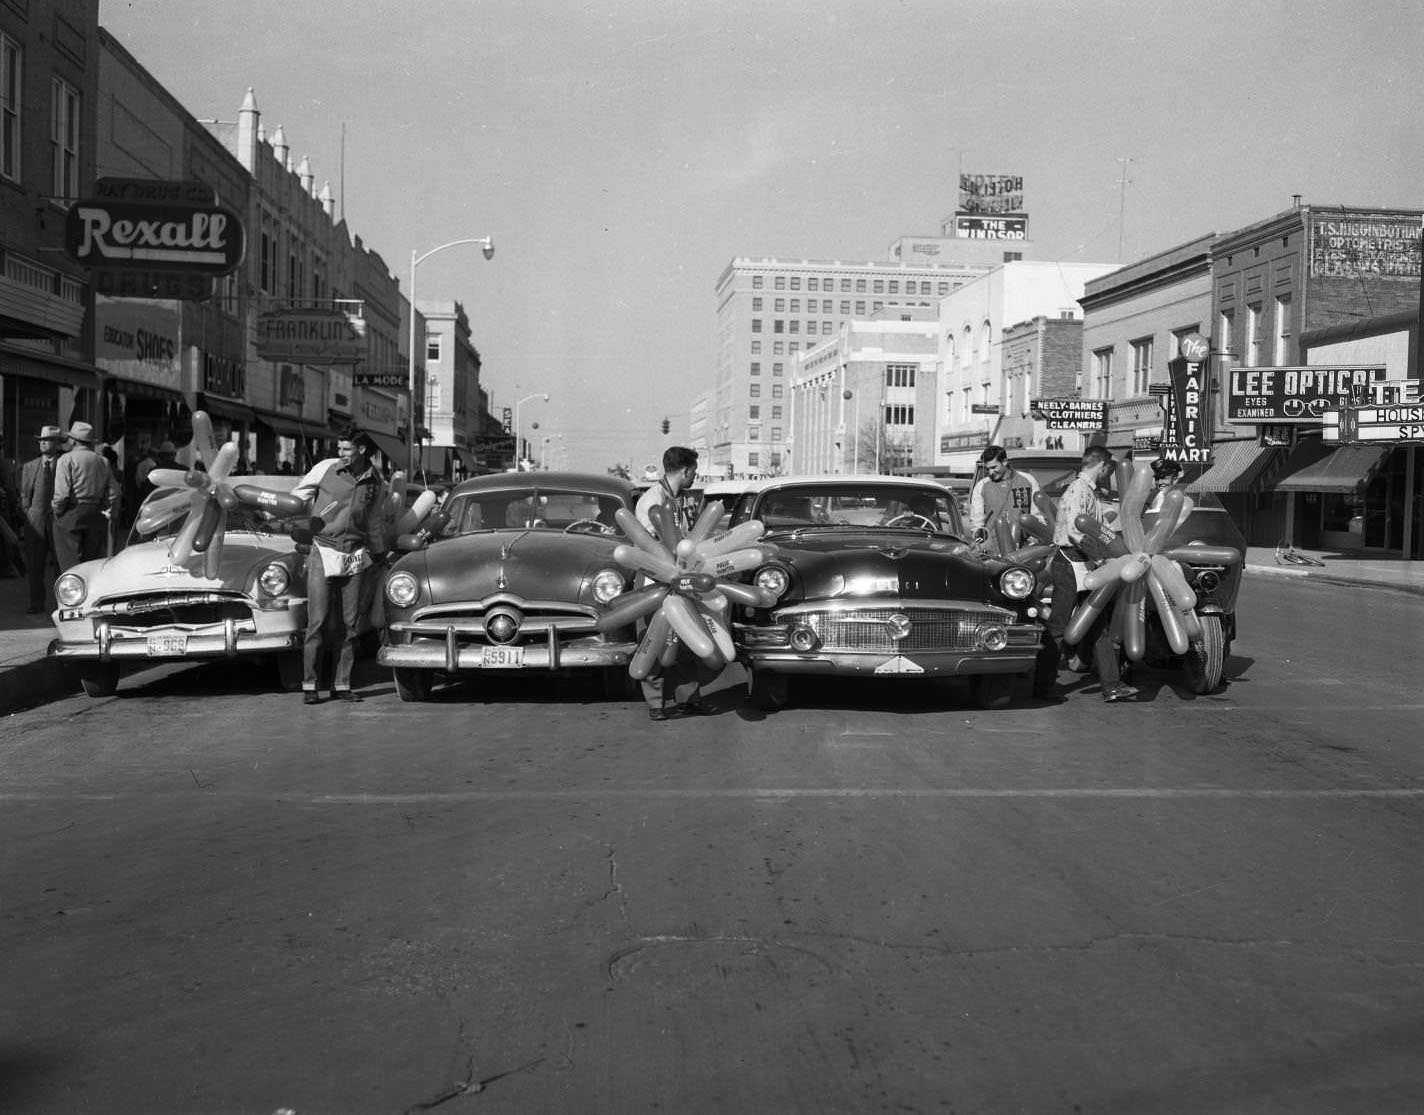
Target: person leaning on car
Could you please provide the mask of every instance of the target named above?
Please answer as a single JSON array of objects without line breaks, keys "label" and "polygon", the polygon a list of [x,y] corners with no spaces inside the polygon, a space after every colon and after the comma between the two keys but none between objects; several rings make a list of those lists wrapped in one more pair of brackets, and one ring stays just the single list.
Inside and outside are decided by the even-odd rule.
[{"label": "person leaning on car", "polygon": [[[1087,559],[1079,547],[1083,534],[1074,523],[1078,517],[1087,515],[1105,523],[1108,508],[1097,492],[1100,483],[1113,467],[1112,455],[1102,446],[1090,446],[1082,456],[1079,473],[1062,494],[1055,521],[1054,544],[1057,548],[1047,567],[1052,597],[1044,641],[1035,666],[1033,696],[1046,700],[1058,699],[1057,674],[1060,663],[1072,649],[1062,641],[1080,597],[1074,565],[1085,568]],[[1136,690],[1121,683],[1117,648],[1107,631],[1112,611],[1104,610],[1079,644],[1078,654],[1086,659],[1090,654],[1100,680],[1104,701],[1116,701],[1136,695]]]},{"label": "person leaning on car", "polygon": [[381,508],[385,485],[370,459],[377,446],[363,431],[353,430],[338,439],[338,463],[322,471],[310,500],[312,515],[322,521],[307,559],[307,623],[303,655],[303,703],[317,705],[319,672],[329,639],[328,616],[340,616],[341,629],[331,690],[332,699],[354,702],[362,700],[350,687],[363,598],[362,583],[374,558],[383,557],[387,546]]},{"label": "person leaning on car", "polygon": [[110,502],[112,478],[109,462],[94,450],[95,433],[93,425],[85,422],[74,422],[68,435],[73,447],[59,458],[55,471],[53,500],[55,547],[61,572],[67,571],[79,563],[104,556],[107,545],[108,530],[105,514]]},{"label": "person leaning on car", "polygon": [[994,553],[1000,553],[997,535],[992,529],[995,522],[1001,519],[1009,524],[1013,540],[1017,546],[1022,534],[1017,517],[1020,513],[1032,513],[1039,484],[1033,476],[1015,471],[1009,463],[1006,450],[1002,446],[990,445],[980,454],[979,463],[986,473],[972,486],[970,497],[969,524],[973,540],[984,545]]}]

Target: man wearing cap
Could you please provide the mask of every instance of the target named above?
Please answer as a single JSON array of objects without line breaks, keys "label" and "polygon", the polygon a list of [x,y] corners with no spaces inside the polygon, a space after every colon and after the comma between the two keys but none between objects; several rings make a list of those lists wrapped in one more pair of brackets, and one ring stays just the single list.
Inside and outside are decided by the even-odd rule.
[{"label": "man wearing cap", "polygon": [[56,468],[66,439],[59,426],[44,426],[38,436],[40,455],[24,464],[21,471],[20,504],[24,519],[24,546],[28,580],[29,602],[27,614],[43,614],[46,610],[46,598],[49,582],[48,567],[51,556],[58,562],[55,542],[52,503]]},{"label": "man wearing cap", "polygon": [[94,448],[95,432],[91,423],[74,422],[68,435],[73,447],[60,457],[55,469],[55,483],[53,499],[55,547],[61,571],[66,571],[79,563],[103,556],[106,548],[107,522],[104,513],[109,504],[112,474],[108,463]]}]

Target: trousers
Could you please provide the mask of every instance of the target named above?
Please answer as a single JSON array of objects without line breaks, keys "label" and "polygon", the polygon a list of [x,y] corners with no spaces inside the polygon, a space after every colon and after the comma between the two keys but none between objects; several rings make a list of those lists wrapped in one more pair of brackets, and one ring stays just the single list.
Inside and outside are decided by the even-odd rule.
[{"label": "trousers", "polygon": [[317,554],[313,551],[306,560],[307,586],[307,622],[303,651],[303,690],[314,691],[318,688],[323,652],[328,649],[329,623],[340,628],[336,649],[336,659],[331,687],[333,691],[349,690],[364,596],[362,585],[372,570],[345,577],[328,577]]}]

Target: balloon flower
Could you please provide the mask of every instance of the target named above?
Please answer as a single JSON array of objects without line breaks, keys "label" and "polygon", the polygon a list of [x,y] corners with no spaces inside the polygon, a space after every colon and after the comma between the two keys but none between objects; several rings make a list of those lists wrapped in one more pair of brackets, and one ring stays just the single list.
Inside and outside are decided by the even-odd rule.
[{"label": "balloon flower", "polygon": [[1150,465],[1119,465],[1118,491],[1123,494],[1119,522],[1122,534],[1115,533],[1093,516],[1078,516],[1074,525],[1083,534],[1080,547],[1086,555],[1102,563],[1087,573],[1083,583],[1088,592],[1071,617],[1063,639],[1070,644],[1078,644],[1109,604],[1113,602],[1112,631],[1120,638],[1128,659],[1141,661],[1146,655],[1146,608],[1150,598],[1173,654],[1185,654],[1192,639],[1201,637],[1201,624],[1194,610],[1197,600],[1177,561],[1183,559],[1238,561],[1241,555],[1231,548],[1194,546],[1166,550],[1167,542],[1192,510],[1192,502],[1179,487],[1166,489],[1156,510],[1145,510],[1154,485]]},{"label": "balloon flower", "polygon": [[654,583],[624,595],[614,602],[596,623],[600,632],[614,631],[650,615],[651,619],[639,645],[629,660],[629,675],[637,681],[649,676],[656,665],[671,666],[683,645],[711,668],[721,668],[736,655],[728,620],[731,603],[764,609],[775,603],[776,595],[769,590],[728,579],[765,563],[770,552],[767,547],[754,545],[764,533],[764,524],[753,519],[714,538],[709,536],[724,509],[714,501],[707,505],[684,537],[672,510],[654,506],[649,513],[660,537],[650,535],[631,512],[620,508],[615,514],[616,521],[632,544],[617,545],[612,556],[621,565],[644,575]]},{"label": "balloon flower", "polygon": [[301,497],[248,484],[233,484],[228,480],[238,457],[238,445],[232,441],[216,447],[210,417],[202,410],[193,414],[194,450],[207,471],[192,469],[153,468],[148,477],[156,487],[179,489],[144,505],[135,523],[139,533],[150,534],[186,513],[187,520],[169,545],[169,557],[175,564],[186,565],[195,554],[203,557],[203,576],[215,580],[219,572],[228,512],[240,504],[263,509],[279,516],[305,514],[307,505]]}]

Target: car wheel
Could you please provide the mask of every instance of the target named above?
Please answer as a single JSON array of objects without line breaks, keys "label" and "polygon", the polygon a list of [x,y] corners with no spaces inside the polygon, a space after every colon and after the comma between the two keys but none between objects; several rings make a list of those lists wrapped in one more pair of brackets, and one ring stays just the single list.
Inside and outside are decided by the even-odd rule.
[{"label": "car wheel", "polygon": [[603,667],[601,674],[602,691],[606,700],[627,701],[641,699],[641,685],[631,677],[626,666]]},{"label": "car wheel", "polygon": [[749,666],[748,699],[752,707],[765,711],[775,711],[785,708],[789,702],[790,690],[790,679],[787,675]]},{"label": "car wheel", "polygon": [[428,699],[432,686],[433,675],[430,670],[403,668],[394,668],[393,673],[395,685],[400,699],[407,702],[421,702]]},{"label": "car wheel", "polygon": [[1012,702],[1016,680],[1014,676],[1005,674],[975,675],[970,680],[971,692],[974,700],[979,708],[987,710],[996,710],[1008,707]]},{"label": "car wheel", "polygon": [[1202,632],[1201,638],[1192,642],[1183,658],[1183,667],[1188,688],[1195,694],[1203,695],[1214,692],[1221,684],[1227,652],[1222,622],[1220,616],[1209,615],[1200,617]]},{"label": "car wheel", "polygon": [[117,689],[119,678],[119,664],[114,662],[101,663],[87,664],[81,668],[79,675],[80,684],[85,694],[92,698],[113,696]]},{"label": "car wheel", "polygon": [[278,654],[274,658],[278,686],[282,692],[296,692],[301,688],[304,669],[302,652],[298,651]]}]

